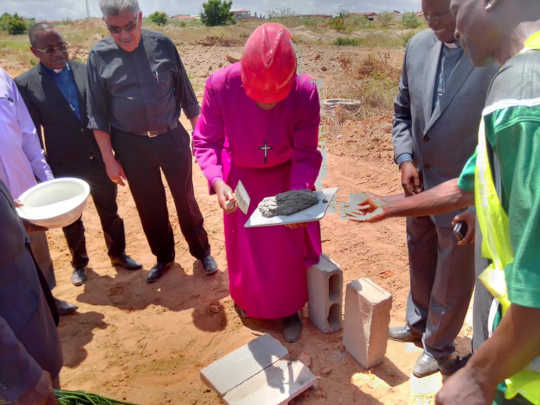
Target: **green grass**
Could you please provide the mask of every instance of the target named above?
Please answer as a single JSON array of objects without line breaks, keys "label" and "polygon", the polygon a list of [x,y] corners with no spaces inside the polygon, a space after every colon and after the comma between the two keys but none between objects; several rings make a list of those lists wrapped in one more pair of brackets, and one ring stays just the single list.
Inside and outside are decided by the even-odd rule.
[{"label": "green grass", "polygon": [[333,43],[334,45],[339,46],[360,46],[360,39],[358,38],[338,37]]},{"label": "green grass", "polygon": [[0,49],[7,49],[17,51],[24,51],[29,49],[29,43],[26,35],[19,35],[17,36],[10,36],[10,39],[0,39]]},{"label": "green grass", "polygon": [[334,40],[333,45],[340,46],[354,46],[368,48],[403,48],[408,40],[415,32],[410,35],[408,34],[398,34],[389,30],[387,31],[367,32],[363,37],[339,37]]}]

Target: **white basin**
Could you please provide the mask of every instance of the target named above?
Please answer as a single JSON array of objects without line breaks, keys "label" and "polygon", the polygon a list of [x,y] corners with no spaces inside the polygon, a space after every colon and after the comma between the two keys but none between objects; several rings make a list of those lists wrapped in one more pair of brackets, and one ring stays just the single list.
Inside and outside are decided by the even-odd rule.
[{"label": "white basin", "polygon": [[16,208],[20,217],[36,225],[48,228],[53,228],[64,227],[73,223],[81,216],[90,192],[90,187],[86,181],[76,178],[60,178],[40,183],[32,187],[23,193],[18,199],[24,206]]}]

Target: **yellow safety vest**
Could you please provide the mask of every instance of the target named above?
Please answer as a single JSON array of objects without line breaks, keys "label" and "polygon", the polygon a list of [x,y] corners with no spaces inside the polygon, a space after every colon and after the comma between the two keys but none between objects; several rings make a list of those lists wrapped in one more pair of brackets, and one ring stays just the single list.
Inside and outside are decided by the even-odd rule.
[{"label": "yellow safety vest", "polygon": [[[491,260],[490,264],[479,277],[489,291],[499,301],[504,316],[511,304],[508,298],[504,269],[514,260],[509,231],[509,222],[508,217],[500,201],[494,183],[488,155],[487,140],[485,132],[485,124],[482,119],[478,137],[477,158],[475,172],[475,202],[477,216],[483,239],[482,244],[482,255]],[[533,404],[540,404],[540,370],[536,369],[539,357],[531,365],[505,381],[507,388],[505,396],[508,400],[520,394]],[[540,50],[540,32],[537,32],[526,41],[524,51],[531,49]]]}]

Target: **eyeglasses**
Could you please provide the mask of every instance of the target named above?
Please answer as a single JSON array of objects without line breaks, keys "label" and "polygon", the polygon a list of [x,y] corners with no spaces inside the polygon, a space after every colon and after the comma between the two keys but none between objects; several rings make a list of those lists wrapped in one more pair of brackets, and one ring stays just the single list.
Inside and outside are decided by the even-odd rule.
[{"label": "eyeglasses", "polygon": [[52,55],[57,51],[61,52],[65,52],[67,49],[68,44],[65,42],[63,42],[59,44],[54,46],[49,46],[45,48],[34,48],[35,50],[48,55]]},{"label": "eyeglasses", "polygon": [[122,26],[107,25],[107,27],[111,34],[119,34],[123,31],[127,33],[130,33],[136,29],[137,25],[137,19],[131,21],[127,24],[121,27]]}]

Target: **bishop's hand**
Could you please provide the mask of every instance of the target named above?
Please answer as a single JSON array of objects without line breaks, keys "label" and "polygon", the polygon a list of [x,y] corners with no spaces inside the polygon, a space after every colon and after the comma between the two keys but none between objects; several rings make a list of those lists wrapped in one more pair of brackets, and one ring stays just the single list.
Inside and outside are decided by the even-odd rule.
[{"label": "bishop's hand", "polygon": [[213,187],[215,192],[217,196],[218,202],[223,211],[227,214],[234,212],[238,207],[237,203],[231,188],[223,181],[223,180],[219,179],[214,182]]}]

